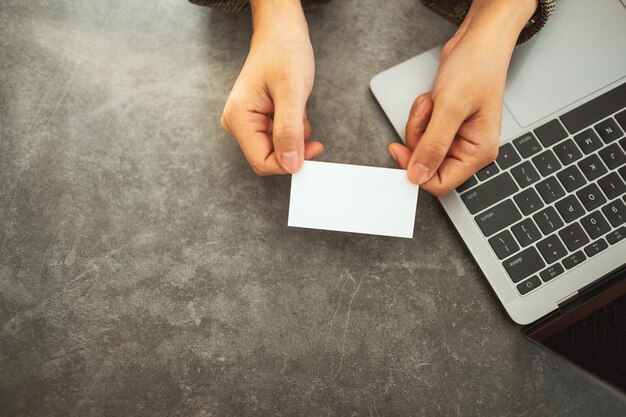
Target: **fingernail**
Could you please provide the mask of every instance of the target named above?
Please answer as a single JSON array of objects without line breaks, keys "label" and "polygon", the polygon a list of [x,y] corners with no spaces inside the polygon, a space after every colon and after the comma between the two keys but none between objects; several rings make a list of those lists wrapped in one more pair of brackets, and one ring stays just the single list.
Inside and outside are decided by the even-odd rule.
[{"label": "fingernail", "polygon": [[410,176],[412,181],[417,184],[420,185],[426,182],[431,178],[433,173],[431,169],[424,165],[416,161],[412,167],[411,166],[410,172]]},{"label": "fingernail", "polygon": [[397,161],[397,156],[395,152],[394,150],[393,152],[393,148],[388,148],[388,152],[389,152],[393,159]]},{"label": "fingernail", "polygon": [[426,100],[423,96],[418,102],[418,103],[413,114],[415,115],[413,116],[419,116],[423,114],[426,109],[426,107],[427,103]]},{"label": "fingernail", "polygon": [[301,162],[300,160],[300,156],[298,151],[290,151],[282,153],[281,158],[281,162],[284,168],[287,172],[292,173],[296,172],[300,167]]},{"label": "fingernail", "polygon": [[310,156],[309,160],[313,159],[319,156],[324,150],[323,148],[321,149],[315,153]]}]

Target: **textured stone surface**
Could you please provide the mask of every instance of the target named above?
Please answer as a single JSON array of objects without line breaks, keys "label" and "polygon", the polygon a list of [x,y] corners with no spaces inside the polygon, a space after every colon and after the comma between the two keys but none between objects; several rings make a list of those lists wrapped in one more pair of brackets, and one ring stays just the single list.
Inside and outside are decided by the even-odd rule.
[{"label": "textured stone surface", "polygon": [[[222,132],[218,122],[225,99],[245,57],[250,34],[249,15],[232,16],[189,5],[185,1],[1,0],[0,5],[0,416],[70,416],[387,415],[624,415],[626,402],[589,378],[530,345],[507,318],[432,196],[420,195],[415,239],[409,240],[287,228],[289,177],[257,178],[250,172],[234,141]],[[315,134],[328,148],[320,160],[393,167],[384,147],[396,136],[367,88],[370,77],[381,70],[445,41],[455,28],[414,1],[336,0],[326,8],[307,14],[317,58],[316,86],[308,107]]]}]

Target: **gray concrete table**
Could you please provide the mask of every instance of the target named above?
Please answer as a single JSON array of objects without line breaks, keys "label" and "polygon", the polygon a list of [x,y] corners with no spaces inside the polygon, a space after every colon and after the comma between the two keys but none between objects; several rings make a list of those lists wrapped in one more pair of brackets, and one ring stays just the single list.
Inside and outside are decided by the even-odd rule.
[{"label": "gray concrete table", "polygon": [[[21,416],[416,415],[625,415],[624,399],[522,339],[518,327],[509,321],[433,197],[423,193],[419,201],[414,240],[287,228],[289,177],[258,178],[249,170],[235,142],[220,130],[221,109],[246,55],[251,29],[248,15],[233,16],[187,4],[184,0],[125,1],[61,0],[2,0],[0,7],[0,416]],[[320,160],[392,167],[384,147],[396,136],[368,90],[370,76],[446,40],[455,29],[416,1],[336,0],[327,7],[307,14],[317,59],[317,82],[308,107],[315,135],[328,146]]]}]

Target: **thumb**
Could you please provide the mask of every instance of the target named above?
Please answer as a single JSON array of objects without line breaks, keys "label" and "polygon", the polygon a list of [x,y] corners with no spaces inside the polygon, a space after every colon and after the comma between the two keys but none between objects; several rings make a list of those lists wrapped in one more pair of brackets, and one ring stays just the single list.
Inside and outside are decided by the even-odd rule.
[{"label": "thumb", "polygon": [[433,106],[432,115],[427,127],[416,146],[408,165],[408,175],[410,180],[414,183],[420,185],[426,182],[434,175],[446,156],[452,142],[456,135],[458,130],[465,119],[465,114],[459,109],[451,109],[435,101]]},{"label": "thumb", "polygon": [[301,168],[304,158],[304,115],[306,98],[302,99],[300,95],[288,91],[275,95],[274,100],[275,108],[273,126],[273,142],[275,154],[280,165],[289,173],[295,173]]}]

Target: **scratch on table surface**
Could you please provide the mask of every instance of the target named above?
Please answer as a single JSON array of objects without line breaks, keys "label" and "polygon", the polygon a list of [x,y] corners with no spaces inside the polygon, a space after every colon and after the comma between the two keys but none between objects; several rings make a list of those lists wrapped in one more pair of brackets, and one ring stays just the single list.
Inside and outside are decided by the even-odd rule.
[{"label": "scratch on table surface", "polygon": [[340,363],[339,367],[333,378],[334,380],[338,375],[342,369],[345,352],[346,337],[349,326],[350,316],[351,310],[351,306],[356,295],[361,286],[364,277],[362,277],[351,297],[348,306],[346,321],[344,326],[344,330],[342,340]]},{"label": "scratch on table surface", "polygon": [[417,379],[425,384],[429,387],[432,388],[433,386],[432,384],[422,378],[418,376],[416,376]]},{"label": "scratch on table surface", "polygon": [[326,78],[321,76],[318,76],[317,79],[326,83],[335,89],[344,92],[351,94],[352,94],[352,92],[345,88],[339,86],[333,82]]},{"label": "scratch on table surface", "polygon": [[341,304],[341,299],[346,285],[348,281],[348,279],[346,278],[342,287],[339,295],[339,299],[337,303],[337,306],[331,319],[327,336],[327,344],[329,339],[332,332],[332,329],[334,321]]},{"label": "scratch on table surface", "polygon": [[54,240],[56,236],[58,231],[63,224],[64,223],[59,223],[55,229],[50,240],[49,240],[47,245],[43,256],[41,260],[40,269],[40,277],[43,273],[44,265],[50,246]]},{"label": "scratch on table surface", "polygon": [[89,273],[95,270],[96,272],[99,268],[98,265],[92,260],[90,260],[84,270],[72,280],[62,287],[61,291],[63,291],[70,288],[73,288],[75,284],[84,279],[87,275]]},{"label": "scratch on table surface", "polygon": [[61,93],[58,98],[53,107],[47,120],[52,120],[58,110],[61,103],[65,98],[68,94],[70,85],[73,81],[76,71],[76,67],[73,67],[70,73],[68,78],[61,88]]},{"label": "scratch on table surface", "polygon": [[385,318],[385,328],[387,327],[388,319],[389,314],[390,310],[394,304],[396,299],[396,297],[399,291],[404,285],[404,283],[401,283],[396,289],[393,295],[392,300],[388,307],[386,311]]},{"label": "scratch on table surface", "polygon": [[[32,117],[30,118],[29,123],[26,129],[28,133],[28,137],[32,138],[35,128],[36,124],[40,121],[40,114],[43,107],[41,104],[47,96],[47,91],[40,96],[38,101],[36,105],[37,107]],[[55,75],[49,84],[55,85],[58,85],[57,79],[62,78],[62,73],[58,73],[60,74]]]},{"label": "scratch on table surface", "polygon": [[423,362],[425,363],[420,363],[415,365],[416,368],[419,367],[432,365],[431,363]]},{"label": "scratch on table surface", "polygon": [[341,272],[338,276],[337,282],[336,283],[332,290],[332,292],[336,291],[339,286],[341,283],[343,275]]},{"label": "scratch on table surface", "polygon": [[346,270],[344,271],[347,276],[353,283],[357,284],[356,280],[354,278],[349,272],[350,271]]},{"label": "scratch on table surface", "polygon": [[120,261],[115,255],[111,254],[110,257],[114,260],[120,265],[122,265],[122,263]]},{"label": "scratch on table surface", "polygon": [[46,363],[50,362],[57,359],[61,359],[68,356],[81,351],[84,351],[84,348],[80,347],[67,351],[61,353],[57,352],[48,358],[45,362]]},{"label": "scratch on table surface", "polygon": [[83,271],[69,282],[42,299],[41,301],[37,303],[37,307],[40,308],[44,306],[48,302],[55,299],[59,295],[64,293],[68,290],[74,288],[77,283],[87,276],[88,272],[96,271],[99,269],[92,259]]},{"label": "scratch on table surface", "polygon": [[376,416],[379,417],[379,415],[376,404],[376,400],[377,399],[373,398],[373,405],[375,413]]}]

